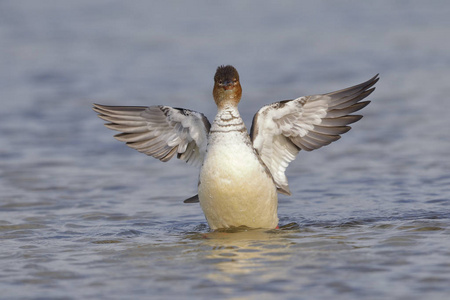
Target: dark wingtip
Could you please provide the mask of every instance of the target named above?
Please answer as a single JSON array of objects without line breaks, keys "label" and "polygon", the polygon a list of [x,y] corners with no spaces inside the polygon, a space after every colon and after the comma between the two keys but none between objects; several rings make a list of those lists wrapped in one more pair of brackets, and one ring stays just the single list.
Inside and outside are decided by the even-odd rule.
[{"label": "dark wingtip", "polygon": [[282,187],[277,187],[277,192],[285,195],[290,196],[292,195],[288,186],[287,185]]},{"label": "dark wingtip", "polygon": [[198,194],[196,195],[191,197],[183,201],[185,203],[199,203],[199,201]]}]

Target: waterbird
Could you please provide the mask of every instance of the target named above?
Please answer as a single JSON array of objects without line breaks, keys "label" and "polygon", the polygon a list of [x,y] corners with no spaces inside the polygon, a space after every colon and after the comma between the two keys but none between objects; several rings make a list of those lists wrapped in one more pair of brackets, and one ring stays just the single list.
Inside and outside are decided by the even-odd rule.
[{"label": "waterbird", "polygon": [[189,164],[200,166],[198,185],[198,194],[185,200],[185,204],[199,202],[211,230],[240,227],[271,229],[278,228],[278,193],[291,195],[285,171],[291,161],[295,159],[300,150],[312,151],[340,139],[341,135],[351,129],[349,124],[359,121],[363,116],[351,114],[369,105],[370,101],[361,101],[372,93],[379,78],[378,74],[363,83],[344,89],[325,94],[311,95],[277,102],[263,106],[254,116],[249,134],[238,110],[238,105],[241,99],[242,91],[238,72],[232,65],[222,65],[217,68],[214,78],[213,97],[217,107],[217,113],[212,125],[202,113],[193,110],[162,105],[152,106],[111,106],[94,104],[93,109],[101,119],[105,120],[107,128],[122,132],[114,136],[118,140],[124,142],[130,147],[165,162],[176,156]]}]

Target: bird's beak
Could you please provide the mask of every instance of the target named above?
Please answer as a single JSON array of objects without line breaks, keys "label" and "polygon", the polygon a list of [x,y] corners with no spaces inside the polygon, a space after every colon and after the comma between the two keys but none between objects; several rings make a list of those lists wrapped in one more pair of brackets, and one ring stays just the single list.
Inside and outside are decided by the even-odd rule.
[{"label": "bird's beak", "polygon": [[223,88],[226,90],[231,90],[234,86],[233,82],[231,81],[227,81],[223,83]]}]

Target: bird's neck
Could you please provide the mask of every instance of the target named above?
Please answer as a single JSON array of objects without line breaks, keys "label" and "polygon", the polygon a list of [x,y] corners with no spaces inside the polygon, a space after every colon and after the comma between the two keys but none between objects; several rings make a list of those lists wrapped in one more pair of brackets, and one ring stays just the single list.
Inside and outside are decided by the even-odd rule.
[{"label": "bird's neck", "polygon": [[218,107],[218,111],[211,128],[211,132],[218,132],[239,131],[246,132],[247,130],[238,110],[237,105],[226,105]]}]

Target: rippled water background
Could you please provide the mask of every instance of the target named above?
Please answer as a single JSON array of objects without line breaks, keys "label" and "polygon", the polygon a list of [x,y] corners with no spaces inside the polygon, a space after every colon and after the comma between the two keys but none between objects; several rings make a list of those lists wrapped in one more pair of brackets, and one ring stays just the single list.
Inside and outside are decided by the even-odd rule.
[{"label": "rippled water background", "polygon": [[[448,299],[450,292],[450,98],[450,5],[448,1],[284,1],[160,1],[0,1],[0,299],[212,299]],[[281,230],[210,234],[199,206],[182,204],[182,200],[196,193],[197,171],[177,160],[164,164],[139,153],[114,140],[91,109],[91,102],[115,105],[147,105],[164,104],[195,109],[213,118],[216,109],[211,97],[212,77],[218,64],[234,64],[239,70],[244,90],[241,112],[249,127],[253,114],[264,104],[309,94],[324,93],[356,84],[380,72],[381,78],[361,121],[338,142],[314,152],[300,154],[287,171],[293,197],[280,197]]]}]

